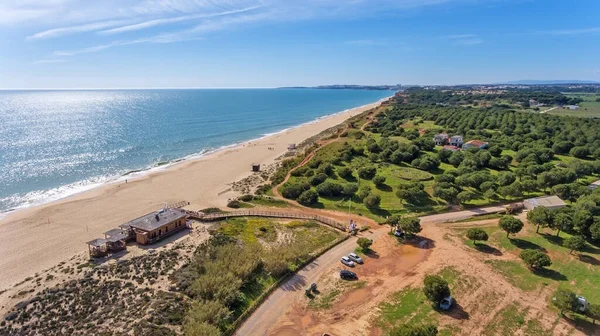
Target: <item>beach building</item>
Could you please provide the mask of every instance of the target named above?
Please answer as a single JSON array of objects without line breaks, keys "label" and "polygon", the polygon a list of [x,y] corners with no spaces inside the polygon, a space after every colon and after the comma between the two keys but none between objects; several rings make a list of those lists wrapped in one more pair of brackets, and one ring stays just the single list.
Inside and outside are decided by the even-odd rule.
[{"label": "beach building", "polygon": [[462,135],[456,135],[449,138],[449,145],[457,147],[462,147],[463,143],[463,139]]},{"label": "beach building", "polygon": [[459,151],[460,149],[460,148],[455,146],[449,145],[445,145],[444,147],[443,145],[443,150],[448,150],[454,152]]},{"label": "beach building", "polygon": [[557,196],[547,196],[541,197],[536,198],[528,199],[524,201],[524,205],[526,209],[531,210],[539,206],[545,207],[549,209],[555,209],[565,207],[566,203],[561,199]]},{"label": "beach building", "polygon": [[120,226],[121,230],[127,230],[127,237],[135,237],[136,242],[141,245],[152,244],[181,230],[188,227],[187,222],[188,215],[185,211],[178,209],[162,209],[162,210],[142,216]]},{"label": "beach building", "polygon": [[252,167],[252,171],[255,172],[259,172],[260,170],[260,164],[253,163],[251,166]]},{"label": "beach building", "polygon": [[484,149],[488,147],[488,142],[486,142],[479,140],[471,140],[464,144],[463,144],[462,148],[465,149],[471,148],[472,147],[476,147],[482,149]]},{"label": "beach building", "polygon": [[296,148],[296,144],[289,144],[288,146],[288,150],[295,150]]},{"label": "beach building", "polygon": [[448,141],[449,136],[448,135],[447,133],[438,133],[440,134],[436,134],[433,139],[435,143],[437,146],[441,146],[445,145]]}]

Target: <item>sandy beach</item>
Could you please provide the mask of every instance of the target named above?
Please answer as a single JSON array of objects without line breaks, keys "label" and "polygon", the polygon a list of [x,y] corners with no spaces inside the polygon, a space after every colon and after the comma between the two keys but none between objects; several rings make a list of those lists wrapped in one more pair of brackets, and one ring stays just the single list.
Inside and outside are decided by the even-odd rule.
[{"label": "sandy beach", "polygon": [[287,152],[289,143],[298,143],[344,121],[349,118],[379,105],[380,101],[327,117],[265,138],[222,150],[200,158],[186,161],[159,171],[152,172],[135,179],[105,185],[61,200],[11,213],[0,220],[0,270],[0,290],[7,288],[13,284],[86,250],[85,242],[102,237],[104,232],[132,219],[158,209],[165,203],[190,202],[190,209],[198,210],[208,207],[224,207],[229,199],[239,195],[231,189],[231,183],[251,175],[250,166],[255,162],[265,166],[274,163],[278,157]]}]

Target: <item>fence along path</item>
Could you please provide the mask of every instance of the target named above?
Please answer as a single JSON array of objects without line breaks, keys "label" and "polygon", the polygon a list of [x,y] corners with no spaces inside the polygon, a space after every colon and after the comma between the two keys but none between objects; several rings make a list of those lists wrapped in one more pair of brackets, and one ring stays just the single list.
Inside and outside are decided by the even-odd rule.
[{"label": "fence along path", "polygon": [[344,225],[330,218],[321,216],[295,212],[283,211],[267,211],[245,210],[239,210],[241,211],[236,211],[224,213],[217,213],[203,214],[201,213],[188,211],[189,215],[201,221],[211,221],[225,219],[231,217],[258,217],[281,218],[312,220],[317,221],[337,229],[345,232],[346,230]]}]

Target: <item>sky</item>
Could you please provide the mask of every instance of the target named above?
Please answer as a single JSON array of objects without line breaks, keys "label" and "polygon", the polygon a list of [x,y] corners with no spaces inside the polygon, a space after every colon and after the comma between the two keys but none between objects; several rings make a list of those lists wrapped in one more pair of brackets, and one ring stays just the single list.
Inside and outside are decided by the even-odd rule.
[{"label": "sky", "polygon": [[257,87],[304,86],[332,84],[477,84],[529,79],[540,80],[600,80],[600,0],[218,0],[0,0],[0,88],[52,88]]}]

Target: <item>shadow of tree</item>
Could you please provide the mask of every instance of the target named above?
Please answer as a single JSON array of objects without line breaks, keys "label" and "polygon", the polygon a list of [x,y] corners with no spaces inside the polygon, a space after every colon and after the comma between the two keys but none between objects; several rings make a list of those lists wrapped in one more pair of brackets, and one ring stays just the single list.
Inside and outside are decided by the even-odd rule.
[{"label": "shadow of tree", "polygon": [[578,257],[579,260],[585,263],[587,263],[596,266],[600,265],[600,261],[597,259],[591,256],[582,254],[579,254]]},{"label": "shadow of tree", "polygon": [[533,270],[533,273],[539,276],[557,281],[567,281],[568,279],[566,276],[559,272],[551,269],[549,269],[543,268],[545,269]]},{"label": "shadow of tree", "polygon": [[569,324],[573,326],[577,329],[584,332],[585,335],[597,335],[598,327],[596,324],[589,320],[578,314],[564,314],[564,318]]},{"label": "shadow of tree", "polygon": [[517,238],[509,238],[510,242],[515,246],[521,249],[527,249],[538,250],[545,253],[547,252],[547,250],[541,246],[532,242],[525,240]]},{"label": "shadow of tree", "polygon": [[475,249],[476,249],[481,252],[498,256],[502,256],[503,254],[501,251],[496,248],[491,246],[484,243],[475,243],[474,245]]},{"label": "shadow of tree", "polygon": [[564,238],[560,237],[561,236],[552,235],[545,233],[540,234],[549,242],[555,245],[562,246],[564,241]]},{"label": "shadow of tree", "polygon": [[379,259],[380,257],[380,255],[375,251],[371,249],[367,250],[369,251],[365,251],[363,252],[365,256],[366,256],[373,259]]},{"label": "shadow of tree", "polygon": [[281,285],[282,290],[287,291],[294,291],[303,290],[306,284],[307,284],[306,279],[305,277],[299,274],[295,274],[293,277],[286,281]]},{"label": "shadow of tree", "polygon": [[391,192],[393,189],[392,187],[386,184],[380,184],[382,185],[378,185],[375,187],[379,190],[387,192]]},{"label": "shadow of tree", "polygon": [[433,309],[440,313],[455,319],[458,320],[467,320],[470,318],[470,314],[464,310],[464,309],[459,303],[455,302],[449,311],[445,311],[440,309],[437,305]]},{"label": "shadow of tree", "polygon": [[405,244],[412,246],[416,248],[425,249],[430,249],[435,247],[435,241],[431,239],[416,235],[415,236],[404,238],[398,238],[399,241]]}]

